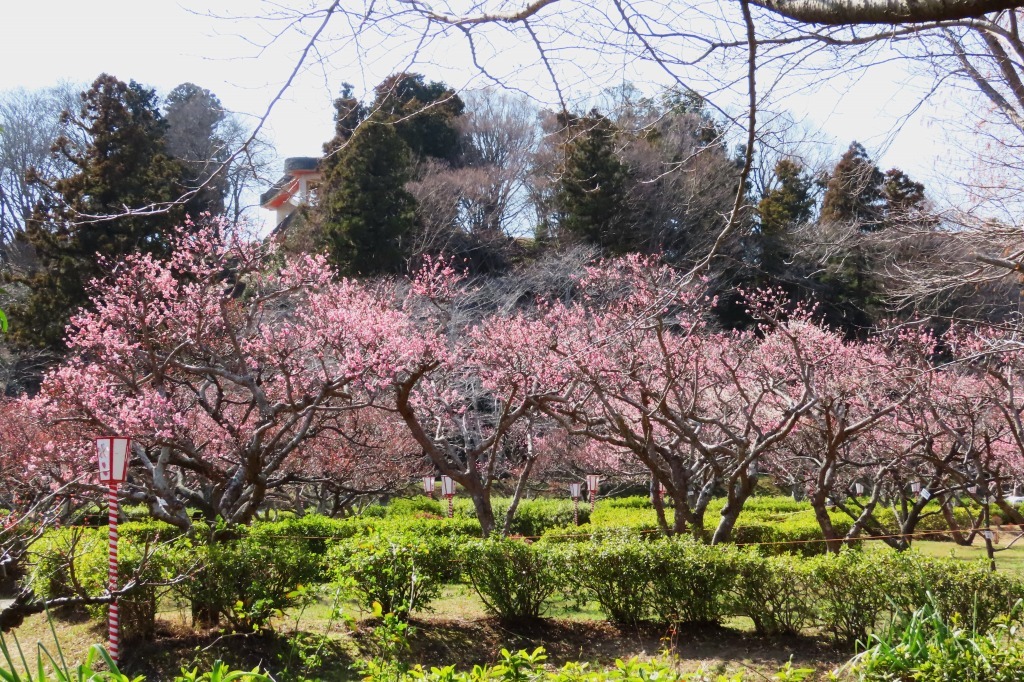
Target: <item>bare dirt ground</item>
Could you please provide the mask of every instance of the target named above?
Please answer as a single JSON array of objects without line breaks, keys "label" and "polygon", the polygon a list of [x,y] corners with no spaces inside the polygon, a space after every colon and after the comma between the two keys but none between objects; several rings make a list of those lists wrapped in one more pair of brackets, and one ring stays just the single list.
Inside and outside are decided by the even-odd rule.
[{"label": "bare dirt ground", "polygon": [[[822,680],[849,656],[814,638],[763,638],[737,629],[708,627],[672,632],[657,628],[620,628],[603,621],[557,618],[535,622],[508,624],[491,617],[455,617],[430,615],[413,619],[408,663],[441,667],[454,664],[459,670],[497,661],[501,650],[546,648],[549,665],[558,667],[569,661],[586,661],[593,667],[613,666],[616,659],[651,658],[667,653],[679,669],[686,671],[701,669],[718,673],[746,672],[748,680],[769,679],[786,661],[818,671],[813,679]],[[308,621],[295,631],[281,625],[277,632],[241,633],[195,630],[177,614],[162,614],[155,637],[149,641],[126,642],[122,650],[122,671],[154,681],[170,679],[183,668],[206,667],[220,659],[239,669],[259,668],[273,672],[276,680],[362,680],[356,662],[373,654],[372,632],[375,622],[369,619],[323,627],[323,623]],[[105,642],[105,625],[80,612],[54,615],[53,620],[65,658],[79,662],[91,645]],[[16,634],[32,666],[39,642],[56,655],[49,624],[42,615],[29,618]]]}]

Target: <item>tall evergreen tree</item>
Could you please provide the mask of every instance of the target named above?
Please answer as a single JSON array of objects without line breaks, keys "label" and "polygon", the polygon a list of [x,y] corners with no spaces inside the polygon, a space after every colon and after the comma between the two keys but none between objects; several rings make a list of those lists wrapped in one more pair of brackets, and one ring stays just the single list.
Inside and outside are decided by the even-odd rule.
[{"label": "tall evergreen tree", "polygon": [[375,100],[372,106],[372,116],[380,120],[392,121],[400,138],[407,144],[416,160],[429,157],[455,163],[460,151],[460,134],[456,122],[464,112],[465,105],[455,91],[441,82],[426,82],[423,75],[412,73],[399,73],[389,77],[375,88]]},{"label": "tall evergreen tree", "polygon": [[563,123],[570,137],[564,147],[564,164],[558,181],[554,199],[559,231],[565,236],[602,247],[612,253],[625,253],[637,249],[636,236],[629,225],[627,209],[629,169],[620,161],[615,152],[616,129],[613,123],[595,110],[583,118],[563,114]]},{"label": "tall evergreen tree", "polygon": [[791,254],[787,244],[789,232],[793,226],[810,221],[814,207],[813,182],[798,162],[782,158],[775,167],[776,186],[764,194],[757,206],[758,220],[759,268],[769,280],[781,278]]},{"label": "tall evergreen tree", "polygon": [[230,155],[227,143],[220,134],[220,128],[226,117],[226,113],[219,99],[213,92],[187,81],[175,87],[167,96],[165,102],[165,119],[168,127],[166,139],[166,151],[179,161],[183,170],[182,185],[185,190],[195,190],[184,207],[188,215],[197,216],[202,213],[221,214],[224,210],[227,187],[227,170],[224,165]]},{"label": "tall evergreen tree", "polygon": [[[52,191],[35,209],[24,236],[36,255],[39,266],[26,279],[31,291],[27,302],[14,310],[16,338],[23,345],[62,351],[64,327],[75,310],[87,302],[87,282],[106,275],[111,262],[134,251],[161,252],[166,247],[165,233],[182,221],[185,211],[173,202],[180,194],[181,166],[165,152],[166,124],[157,107],[157,94],[135,82],[125,83],[104,73],[81,95],[79,112],[63,112],[62,125],[85,131],[88,141],[84,153],[78,153],[67,134],[59,137],[52,150],[74,166],[75,173],[52,182]],[[97,262],[97,253],[108,260],[107,265]],[[150,209],[133,214],[131,209]]]},{"label": "tall evergreen tree", "polygon": [[898,220],[913,212],[924,208],[925,196],[925,190],[924,185],[913,180],[900,169],[894,168],[885,173],[881,194],[884,201],[886,214],[889,221]]},{"label": "tall evergreen tree", "polygon": [[411,152],[392,125],[377,122],[371,118],[357,128],[324,177],[319,209],[322,222],[322,242],[332,263],[344,274],[372,275],[400,271],[408,254],[410,233],[415,222],[415,201],[405,187],[412,175]]},{"label": "tall evergreen tree", "polygon": [[822,274],[816,278],[824,314],[834,325],[844,327],[851,336],[863,334],[877,318],[883,287],[880,263],[885,249],[872,235],[903,221],[922,219],[919,213],[924,207],[925,191],[923,184],[914,181],[899,169],[893,169],[883,174],[860,145],[854,142],[843,156],[828,179],[821,214],[822,223],[840,231],[847,230],[847,237],[836,241],[845,245],[831,254],[824,263]]},{"label": "tall evergreen tree", "polygon": [[377,86],[373,103],[365,106],[353,96],[351,86],[345,83],[341,95],[335,102],[335,136],[324,145],[323,177],[316,216],[301,228],[311,233],[307,241],[325,246],[332,262],[345,274],[375,275],[401,270],[411,253],[411,234],[415,227],[415,200],[404,185],[415,177],[416,162],[429,158],[451,161],[459,156],[459,135],[457,117],[463,113],[464,104],[452,89],[442,83],[425,81],[421,74],[400,73],[391,76]]},{"label": "tall evergreen tree", "polygon": [[360,124],[370,112],[369,108],[358,100],[353,93],[352,85],[348,83],[343,83],[341,95],[333,103],[335,111],[335,136],[324,145],[324,152],[328,155],[327,164],[331,163],[330,156],[342,148],[351,137]]},{"label": "tall evergreen tree", "polygon": [[870,158],[863,146],[854,141],[841,158],[828,178],[821,208],[821,220],[827,222],[855,222],[863,231],[872,231],[881,227],[884,215],[884,201],[882,193],[884,176],[877,166]]}]

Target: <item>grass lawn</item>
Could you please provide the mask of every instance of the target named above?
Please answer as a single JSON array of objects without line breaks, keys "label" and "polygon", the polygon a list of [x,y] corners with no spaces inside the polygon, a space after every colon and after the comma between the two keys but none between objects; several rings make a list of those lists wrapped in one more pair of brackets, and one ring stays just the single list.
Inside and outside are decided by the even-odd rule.
[{"label": "grass lawn", "polygon": [[[967,561],[987,561],[987,555],[983,540],[978,538],[972,546],[963,546],[950,542],[927,540],[918,540],[912,544],[913,549],[926,557],[951,558]],[[1014,538],[1015,534],[1001,533],[995,545],[995,558],[997,570],[1009,572],[1024,577],[1024,538],[1011,546],[1008,545]],[[875,551],[895,551],[880,541],[865,542],[865,546]]]}]

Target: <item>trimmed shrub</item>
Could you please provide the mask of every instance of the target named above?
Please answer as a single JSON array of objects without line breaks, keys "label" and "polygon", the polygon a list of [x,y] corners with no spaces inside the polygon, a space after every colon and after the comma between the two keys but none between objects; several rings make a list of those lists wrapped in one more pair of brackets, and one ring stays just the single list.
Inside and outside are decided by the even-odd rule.
[{"label": "trimmed shrub", "polygon": [[809,568],[803,559],[789,555],[765,557],[750,552],[739,555],[737,562],[738,579],[734,588],[734,607],[736,615],[743,615],[751,618],[758,633],[763,635],[796,634],[814,621],[814,606],[812,596],[808,590]]},{"label": "trimmed shrub", "polygon": [[[63,597],[100,595],[106,591],[108,578],[108,532],[106,527],[94,528],[69,528],[48,532],[33,548],[33,569],[28,583],[39,598],[48,599]],[[144,583],[167,582],[183,564],[179,560],[181,544],[179,531],[168,525],[156,522],[133,522],[120,525],[119,568],[121,585],[131,576],[136,576]],[[126,640],[151,637],[154,633],[157,602],[160,592],[168,589],[144,584],[119,599],[119,611],[122,637]],[[105,604],[86,607],[93,617],[100,618],[107,611]],[[165,543],[163,533],[171,537]]]},{"label": "trimmed shrub", "polygon": [[33,544],[28,559],[32,568],[27,577],[27,585],[39,599],[48,599],[70,597],[80,592],[81,581],[78,575],[78,558],[98,551],[106,551],[107,544],[105,527],[102,535],[94,528],[72,527],[49,531]]},{"label": "trimmed shrub", "polygon": [[648,543],[649,561],[643,568],[650,580],[651,610],[660,621],[676,623],[718,623],[729,612],[728,596],[735,586],[740,558],[747,554],[734,547],[721,545],[713,546],[700,543],[690,538],[659,539]]},{"label": "trimmed shrub", "polygon": [[831,554],[806,560],[809,566],[809,582],[808,587],[817,606],[817,615],[824,630],[836,640],[848,644],[866,640],[868,635],[880,621],[883,614],[888,611],[893,590],[898,587],[893,578],[890,564],[883,557],[845,548],[838,555]]},{"label": "trimmed shrub", "polygon": [[472,542],[464,550],[464,573],[488,610],[503,619],[534,619],[540,617],[561,584],[563,567],[555,561],[554,552],[542,545],[529,544],[519,540],[499,538]]},{"label": "trimmed shrub", "polygon": [[377,518],[382,519],[387,516],[387,506],[375,503],[376,504],[371,504],[363,508],[359,513],[361,517],[368,518]]},{"label": "trimmed shrub", "polygon": [[[575,528],[574,521],[573,503],[571,499],[560,499],[541,498],[521,500],[510,528],[510,534],[533,538],[538,538],[551,528],[562,527]],[[495,503],[495,516],[499,529],[504,522],[504,518],[511,500],[505,499]],[[589,523],[590,517],[590,505],[581,500],[579,507],[579,519],[581,524]]]},{"label": "trimmed shrub", "polygon": [[648,497],[637,495],[637,496],[601,498],[598,502],[598,510],[609,509],[651,509],[651,503]]},{"label": "trimmed shrub", "polygon": [[917,558],[918,582],[915,586],[913,608],[919,607],[932,602],[942,616],[948,618],[956,617],[959,621],[979,632],[987,632],[998,619],[1012,613],[1018,621],[1021,617],[1021,610],[1014,607],[1024,596],[1024,584],[1020,580],[1003,573],[991,572],[987,561],[969,562]]},{"label": "trimmed shrub", "polygon": [[[660,530],[655,511],[648,502],[646,508],[640,508],[629,506],[614,506],[610,504],[599,502],[596,509],[589,517],[589,521],[595,530],[600,529],[608,529],[655,532]],[[671,515],[671,509],[667,509],[666,514]],[[625,498],[630,501],[635,498]]]},{"label": "trimmed shrub", "polygon": [[199,621],[214,621],[222,615],[236,631],[251,631],[265,626],[273,616],[288,608],[309,602],[313,597],[310,586],[318,582],[321,574],[323,557],[309,552],[303,544],[264,528],[281,522],[216,531],[211,535],[204,525],[197,524],[188,549],[188,557],[198,566],[194,579],[181,582],[174,591],[192,604],[193,617]]},{"label": "trimmed shrub", "polygon": [[365,607],[371,610],[376,601],[384,612],[403,616],[415,609],[423,609],[439,595],[443,584],[452,578],[457,569],[455,546],[450,540],[408,534],[400,535],[375,535],[341,542],[329,551],[329,556],[334,578],[340,584],[349,586]]},{"label": "trimmed shrub", "polygon": [[[819,524],[810,511],[773,517],[769,515],[749,514],[744,510],[732,535],[732,541],[737,544],[755,546],[763,555],[770,555],[796,553],[806,556],[815,556],[827,553],[827,547]],[[838,535],[843,536],[852,526],[852,522],[844,516],[836,515],[832,517],[833,527]],[[861,541],[855,540],[846,546],[859,546]]]},{"label": "trimmed shrub", "polygon": [[603,612],[612,620],[619,623],[631,624],[650,619],[651,614],[651,558],[650,544],[623,537],[610,537],[601,540],[582,543],[568,543],[554,546],[553,550],[566,575],[569,593],[599,604]]},{"label": "trimmed shrub", "polygon": [[264,544],[269,552],[288,547],[285,551],[301,550],[308,559],[300,564],[293,561],[294,568],[301,573],[293,577],[296,584],[325,583],[331,580],[327,563],[327,552],[336,542],[373,531],[373,526],[361,518],[337,519],[313,514],[300,517],[287,518],[276,521],[253,523],[248,532],[251,541]]},{"label": "trimmed shrub", "polygon": [[479,522],[474,518],[458,517],[450,518],[433,518],[413,516],[399,519],[390,520],[385,524],[380,525],[375,531],[379,534],[408,534],[434,538],[451,540],[481,537],[481,528]]},{"label": "trimmed shrub", "polygon": [[391,501],[386,509],[386,517],[391,518],[428,514],[440,518],[447,514],[447,504],[440,501],[419,495],[408,498],[397,498]]}]

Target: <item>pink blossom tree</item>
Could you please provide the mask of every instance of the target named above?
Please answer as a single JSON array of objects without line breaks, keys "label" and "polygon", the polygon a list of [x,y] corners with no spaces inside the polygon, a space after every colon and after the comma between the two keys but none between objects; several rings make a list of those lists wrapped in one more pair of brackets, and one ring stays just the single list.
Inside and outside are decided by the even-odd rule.
[{"label": "pink blossom tree", "polygon": [[494,312],[476,320],[453,315],[454,300],[465,294],[463,277],[447,260],[430,258],[413,280],[402,310],[416,323],[416,337],[403,340],[419,356],[407,364],[405,371],[396,373],[393,384],[394,407],[423,453],[437,471],[452,478],[471,498],[485,538],[497,528],[491,497],[495,482],[508,475],[516,476],[515,492],[502,529],[507,533],[525,484],[535,465],[539,455],[534,445],[537,398],[550,389],[536,371],[537,365],[518,363],[500,350],[514,342],[519,329],[508,316]]},{"label": "pink blossom tree", "polygon": [[771,361],[776,346],[792,343],[792,339],[762,339],[755,334],[711,333],[703,320],[711,303],[703,298],[699,287],[650,259],[633,256],[590,267],[580,279],[581,297],[573,303],[543,302],[536,311],[527,311],[501,323],[501,333],[493,333],[486,344],[491,364],[525,391],[532,385],[535,405],[573,434],[583,435],[616,452],[627,452],[646,467],[655,480],[663,484],[674,505],[674,519],[670,527],[658,495],[653,498],[660,522],[665,531],[704,533],[704,512],[716,489],[725,489],[728,499],[712,541],[728,540],[745,500],[754,490],[760,457],[791,431],[812,400],[798,368]]},{"label": "pink blossom tree", "polygon": [[[984,415],[971,420],[982,424],[968,433],[977,434],[970,444],[976,453],[971,464],[970,484],[997,506],[1002,515],[1017,524],[1024,524],[1024,516],[1006,498],[1006,490],[1020,487],[1024,479],[1024,344],[1019,330],[1012,328],[972,328],[954,327],[945,338],[954,356],[964,389],[959,393],[969,395],[974,403],[984,403]],[[965,450],[969,441],[961,435],[964,430],[942,420],[943,411],[935,410],[937,423],[948,437],[962,442]]]},{"label": "pink blossom tree", "polygon": [[[887,491],[885,474],[905,463],[917,441],[904,430],[887,428],[903,405],[915,394],[921,367],[879,340],[851,341],[815,322],[813,310],[798,308],[780,316],[778,307],[757,306],[763,325],[790,339],[780,359],[796,368],[814,399],[791,434],[775,446],[766,461],[770,474],[806,494],[830,551],[837,551],[842,543],[832,523],[828,507],[838,507],[851,514],[853,522],[846,539],[860,535],[881,495]],[[845,501],[861,485],[869,500],[856,511],[850,511],[846,504],[858,504],[858,496]]]},{"label": "pink blossom tree", "polygon": [[75,316],[68,331],[69,358],[44,378],[40,412],[53,424],[74,425],[79,437],[66,453],[73,457],[87,457],[91,437],[102,432],[133,436],[132,476],[123,490],[128,499],[146,504],[153,516],[185,529],[192,523],[186,507],[198,508],[208,519],[222,518],[231,523],[247,523],[274,490],[288,484],[295,471],[289,464],[314,443],[338,433],[349,412],[369,404],[402,356],[402,350],[379,341],[402,333],[404,319],[373,290],[345,280],[337,282],[321,257],[304,256],[273,269],[264,246],[234,236],[216,237],[211,229],[180,231],[168,259],[135,254],[116,266],[109,280],[97,283],[92,308]]}]

